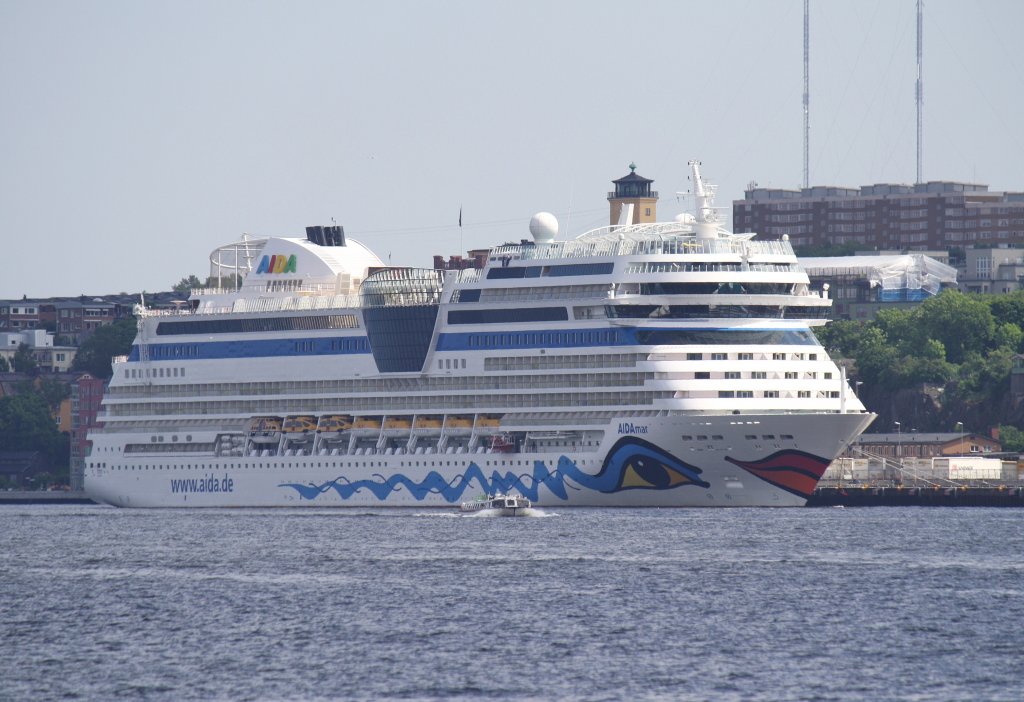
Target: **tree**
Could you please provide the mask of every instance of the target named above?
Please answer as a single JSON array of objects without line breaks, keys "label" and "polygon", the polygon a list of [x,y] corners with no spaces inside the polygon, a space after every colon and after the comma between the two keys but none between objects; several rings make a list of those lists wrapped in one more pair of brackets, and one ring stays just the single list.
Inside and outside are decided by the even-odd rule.
[{"label": "tree", "polygon": [[0,355],[0,372],[9,372],[11,369],[6,357]]},{"label": "tree", "polygon": [[984,353],[995,331],[995,321],[988,304],[977,295],[967,295],[951,290],[946,290],[922,303],[914,312],[914,317],[919,324],[920,339],[932,338],[942,342],[945,347],[948,361],[960,364],[970,352]]},{"label": "tree", "polygon": [[116,356],[129,355],[136,332],[135,318],[126,318],[98,328],[81,344],[71,369],[78,371],[85,371],[98,378],[109,379],[112,375],[111,359]]},{"label": "tree", "polygon": [[184,278],[171,288],[174,292],[187,294],[194,288],[198,288],[203,287],[203,285],[196,275],[190,275]]},{"label": "tree", "polygon": [[68,437],[60,432],[52,418],[45,400],[39,395],[29,392],[0,398],[0,450],[11,451],[38,450],[45,455],[52,468],[60,471],[68,464]]},{"label": "tree", "polygon": [[20,343],[13,358],[13,368],[15,372],[36,375],[38,374],[38,365],[33,355],[30,347],[25,343]]},{"label": "tree", "polygon": [[837,320],[823,327],[816,328],[814,332],[822,344],[830,353],[844,357],[851,357],[860,343],[867,326],[865,322],[850,320]]},{"label": "tree", "polygon": [[53,377],[46,376],[38,379],[34,386],[33,391],[46,403],[50,410],[54,413],[58,411],[62,401],[69,397],[71,392],[70,385],[59,380]]},{"label": "tree", "polygon": [[1021,350],[1024,340],[1024,332],[1016,323],[1002,323],[997,326],[993,339],[993,345],[997,348],[1006,348],[1016,353]]},{"label": "tree", "polygon": [[1014,426],[1006,425],[1000,425],[999,430],[999,438],[1003,451],[1016,452],[1024,452],[1024,431]]}]

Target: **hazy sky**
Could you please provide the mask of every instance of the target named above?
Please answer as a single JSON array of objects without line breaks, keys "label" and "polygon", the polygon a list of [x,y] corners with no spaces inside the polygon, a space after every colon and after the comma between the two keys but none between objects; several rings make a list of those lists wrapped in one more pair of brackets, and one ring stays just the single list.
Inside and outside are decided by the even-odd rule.
[{"label": "hazy sky", "polygon": [[[802,180],[802,1],[798,0],[602,2],[596,0],[487,2],[200,1],[0,0],[0,235],[4,246],[0,298],[167,290],[186,274],[207,275],[210,250],[247,234],[303,236],[305,225],[337,223],[395,265],[430,266],[432,253],[452,254],[527,236],[530,215],[545,209],[559,216],[562,239],[607,223],[610,181],[627,173],[632,160],[660,193],[659,214],[667,220],[688,206],[674,194],[687,189],[688,160],[698,158],[727,209],[751,180],[772,187],[800,187]],[[811,183],[849,185],[915,181],[915,0],[811,1]],[[1018,50],[1024,3],[1016,0],[926,0],[924,28],[924,179],[981,181],[995,190],[1024,191],[1024,56]]]}]

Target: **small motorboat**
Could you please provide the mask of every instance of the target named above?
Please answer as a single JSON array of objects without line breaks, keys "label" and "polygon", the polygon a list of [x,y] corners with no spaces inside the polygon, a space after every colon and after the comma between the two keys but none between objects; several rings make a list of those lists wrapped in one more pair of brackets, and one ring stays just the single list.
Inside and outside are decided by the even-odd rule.
[{"label": "small motorboat", "polygon": [[460,511],[466,513],[473,513],[488,510],[496,511],[502,516],[521,516],[525,510],[531,507],[531,502],[526,498],[520,495],[508,495],[497,493],[492,495],[482,496],[475,500],[463,502],[460,507]]}]

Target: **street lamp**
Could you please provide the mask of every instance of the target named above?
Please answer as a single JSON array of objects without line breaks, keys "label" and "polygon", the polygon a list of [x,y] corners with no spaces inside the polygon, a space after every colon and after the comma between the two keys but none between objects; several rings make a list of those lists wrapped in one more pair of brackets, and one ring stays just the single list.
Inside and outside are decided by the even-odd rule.
[{"label": "street lamp", "polygon": [[899,421],[895,421],[894,424],[897,429],[898,435],[897,456],[900,457],[902,452],[901,447],[901,439],[902,433],[901,428],[901,424]]},{"label": "street lamp", "polygon": [[964,453],[964,424],[962,421],[958,421],[955,425],[960,427],[960,443],[959,448],[961,457]]}]

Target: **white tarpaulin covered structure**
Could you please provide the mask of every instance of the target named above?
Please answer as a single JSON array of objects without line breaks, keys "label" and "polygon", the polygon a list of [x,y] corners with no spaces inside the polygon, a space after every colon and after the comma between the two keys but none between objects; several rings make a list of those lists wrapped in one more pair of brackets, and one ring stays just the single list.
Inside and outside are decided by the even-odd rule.
[{"label": "white tarpaulin covered structure", "polygon": [[870,288],[879,288],[879,299],[920,299],[937,294],[944,286],[956,285],[956,269],[933,258],[920,254],[904,254],[900,255],[881,255],[799,258],[800,264],[810,278],[855,277],[867,281]]}]

